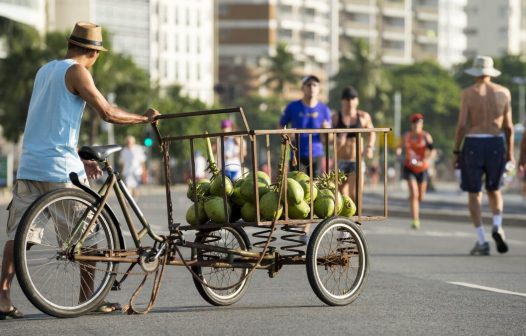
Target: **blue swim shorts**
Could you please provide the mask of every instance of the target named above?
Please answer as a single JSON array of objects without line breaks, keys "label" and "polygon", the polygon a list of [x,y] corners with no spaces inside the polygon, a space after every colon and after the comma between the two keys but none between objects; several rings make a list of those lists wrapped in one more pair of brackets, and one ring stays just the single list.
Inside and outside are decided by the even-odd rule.
[{"label": "blue swim shorts", "polygon": [[464,143],[459,160],[461,171],[461,189],[466,192],[477,193],[481,191],[484,178],[486,191],[494,191],[500,188],[502,176],[505,168],[505,145],[503,137],[499,136],[494,137],[485,137],[481,138],[475,137],[466,137]]}]

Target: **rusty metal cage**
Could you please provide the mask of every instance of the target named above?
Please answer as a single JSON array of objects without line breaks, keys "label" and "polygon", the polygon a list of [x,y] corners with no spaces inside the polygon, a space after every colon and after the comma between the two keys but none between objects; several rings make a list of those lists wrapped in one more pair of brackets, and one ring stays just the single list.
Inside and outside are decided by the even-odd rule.
[{"label": "rusty metal cage", "polygon": [[[191,173],[194,190],[196,185],[195,162],[195,153],[196,141],[207,139],[216,139],[217,155],[221,171],[225,171],[225,139],[229,137],[238,137],[242,138],[241,147],[246,146],[248,160],[240,157],[241,167],[256,172],[263,159],[268,166],[270,177],[277,164],[272,162],[272,153],[271,138],[287,135],[295,139],[296,146],[309,146],[309,165],[310,169],[307,173],[313,181],[312,160],[312,139],[314,135],[319,134],[323,137],[325,150],[324,157],[326,167],[332,166],[338,176],[338,159],[336,145],[336,135],[343,133],[356,133],[356,153],[362,153],[362,138],[364,134],[375,132],[383,135],[384,143],[387,143],[387,135],[390,130],[389,128],[332,129],[292,129],[258,130],[250,129],[242,107],[160,115],[157,119],[163,122],[208,115],[219,114],[238,114],[243,124],[244,129],[238,131],[215,133],[204,132],[199,134],[183,135],[162,135],[158,127],[154,123],[154,127],[162,151],[166,188],[167,207],[169,224],[173,224],[173,213],[172,198],[170,190],[171,180],[169,165],[169,149],[172,142],[178,141],[187,142],[191,153],[190,160]],[[363,213],[361,180],[363,176],[362,155],[356,155],[356,197],[355,201],[357,210],[351,220],[358,222],[384,219],[388,216],[387,197],[387,174],[384,172],[383,184],[383,214],[379,216],[368,215]],[[257,220],[253,222],[238,221],[225,224],[233,226],[269,226],[272,222],[261,219],[260,213],[259,194],[256,181],[256,174],[253,174],[253,186],[254,202]],[[286,225],[298,225],[314,223],[323,220],[314,215],[312,198],[309,205],[311,210],[308,218],[299,220],[288,218],[288,203],[285,197],[284,208],[284,217],[278,220],[277,224]],[[199,227],[212,229],[225,225],[208,222]],[[387,172],[387,146],[384,145],[383,154],[384,171]],[[308,144],[299,143],[299,134],[308,134]],[[225,212],[227,212],[226,193],[224,197]],[[338,206],[338,198],[336,198],[336,209]],[[223,182],[226,174],[222,174]],[[245,148],[241,148],[240,155]],[[285,174],[289,171],[286,167]],[[339,182],[335,180],[335,186]],[[284,187],[286,195],[286,183]]]}]

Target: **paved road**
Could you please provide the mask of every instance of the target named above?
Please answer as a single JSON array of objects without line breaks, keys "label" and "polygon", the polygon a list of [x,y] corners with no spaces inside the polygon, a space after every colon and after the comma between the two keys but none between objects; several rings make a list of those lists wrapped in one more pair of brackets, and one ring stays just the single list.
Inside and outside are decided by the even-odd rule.
[{"label": "paved road", "polygon": [[[475,241],[473,229],[466,222],[456,221],[425,220],[421,231],[410,231],[407,219],[390,218],[384,221],[364,223],[364,227],[369,246],[371,267],[367,283],[362,295],[351,305],[343,307],[328,307],[319,301],[308,285],[304,266],[285,266],[276,278],[270,279],[265,272],[256,272],[248,291],[241,301],[230,307],[211,307],[201,299],[194,287],[188,273],[183,268],[168,268],[158,300],[152,312],[145,316],[129,316],[116,313],[109,315],[90,315],[74,319],[58,320],[40,313],[25,299],[15,279],[13,297],[18,307],[29,317],[21,321],[5,321],[0,323],[0,335],[56,335],[69,333],[79,335],[165,335],[346,335],[526,335],[526,226],[515,226],[507,228],[511,251],[505,255],[494,253],[489,257],[472,257],[467,254]],[[156,229],[165,228],[164,200],[159,194],[141,197],[143,210]],[[126,303],[139,280],[135,276],[120,292],[111,292],[110,299]],[[0,222],[6,223],[6,211],[0,210]],[[176,204],[176,209],[187,206],[186,200]],[[144,295],[138,302],[147,302]],[[2,235],[0,245],[6,239]]]}]

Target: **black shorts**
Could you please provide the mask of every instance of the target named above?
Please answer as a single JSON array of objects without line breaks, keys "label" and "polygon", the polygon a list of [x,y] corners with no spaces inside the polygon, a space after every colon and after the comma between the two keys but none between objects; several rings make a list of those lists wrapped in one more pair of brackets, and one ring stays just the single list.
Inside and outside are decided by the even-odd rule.
[{"label": "black shorts", "polygon": [[466,192],[477,193],[481,191],[483,178],[485,183],[485,189],[489,191],[494,191],[499,189],[501,185],[502,177],[505,167],[505,147],[504,138],[500,136],[486,138],[466,137],[464,143],[459,160],[461,171],[461,189]]},{"label": "black shorts", "polygon": [[424,181],[427,182],[429,178],[429,175],[427,169],[423,171],[418,173],[414,172],[407,167],[403,165],[402,172],[402,177],[403,179],[408,180],[415,179],[419,185],[420,184],[424,182]]},{"label": "black shorts", "polygon": [[[338,162],[338,167],[339,171],[343,172],[346,176],[353,174],[357,171],[357,166],[356,161],[348,160],[342,160]],[[366,165],[364,161],[363,160],[361,161],[362,165],[362,171],[361,169],[362,174],[364,174],[366,170]]]}]

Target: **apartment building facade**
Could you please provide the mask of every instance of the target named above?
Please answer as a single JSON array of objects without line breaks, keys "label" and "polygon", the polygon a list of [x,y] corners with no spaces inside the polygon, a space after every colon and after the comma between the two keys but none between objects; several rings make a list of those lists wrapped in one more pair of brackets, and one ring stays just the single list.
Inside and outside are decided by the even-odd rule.
[{"label": "apartment building facade", "polygon": [[[184,94],[210,104],[214,103],[214,84],[216,75],[215,20],[215,0],[40,0],[1,0],[0,11],[4,6],[3,2],[10,3],[9,11],[13,17],[17,12],[13,10],[11,3],[17,3],[19,7],[26,7],[43,19],[31,21],[42,22],[37,28],[41,31],[70,31],[76,21],[91,21],[99,24],[110,33],[113,51],[130,55],[137,65],[149,72],[151,81],[162,88],[179,84]],[[26,22],[15,17],[17,21]],[[27,6],[19,6],[22,2]]]},{"label": "apartment building facade", "polygon": [[521,46],[522,35],[521,31],[522,11],[523,5],[521,0],[469,0],[466,9],[468,20],[466,32],[468,44],[467,45],[466,56],[471,57],[480,54],[497,57],[506,54],[518,54],[522,51]]},{"label": "apartment building facade", "polygon": [[466,16],[464,10],[466,0],[340,0],[340,48],[343,53],[350,53],[350,45],[354,39],[361,38],[369,42],[373,55],[378,56],[385,65],[407,64],[427,59],[432,59],[447,67],[464,59],[463,53],[466,47],[464,32],[466,25]]},{"label": "apartment building facade", "polygon": [[[294,54],[297,62],[298,86],[301,75],[306,74],[317,74],[322,80],[323,85],[327,86],[328,74],[335,59],[331,41],[333,25],[331,19],[334,0],[218,0],[219,72],[218,87],[222,93],[224,102],[228,103],[249,93],[257,92],[262,95],[267,95],[267,89],[263,84],[267,78],[268,61],[275,53],[278,42],[286,44],[288,51]],[[285,96],[297,96],[297,88],[289,88]]]},{"label": "apartment building facade", "polygon": [[46,31],[47,19],[46,13],[47,5],[47,0],[0,0],[0,15],[14,21],[20,22],[29,25],[33,27],[42,33]]}]

